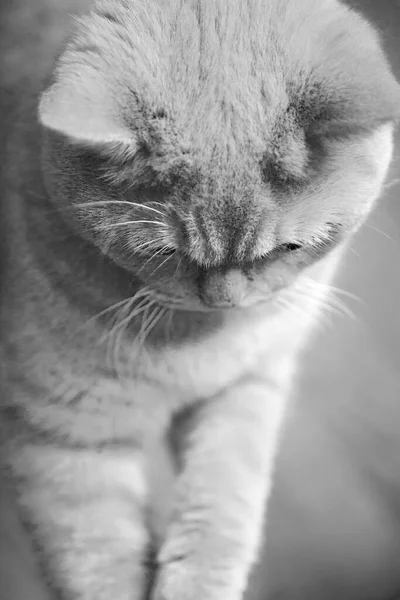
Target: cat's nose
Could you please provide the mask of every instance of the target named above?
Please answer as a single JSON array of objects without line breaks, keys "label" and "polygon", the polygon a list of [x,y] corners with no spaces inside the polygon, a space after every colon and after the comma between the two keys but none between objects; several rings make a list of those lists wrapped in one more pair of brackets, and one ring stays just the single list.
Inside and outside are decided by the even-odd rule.
[{"label": "cat's nose", "polygon": [[209,307],[219,308],[239,306],[247,290],[247,279],[240,269],[232,268],[222,272],[219,268],[205,271],[200,278],[199,283],[199,292],[201,300]]}]

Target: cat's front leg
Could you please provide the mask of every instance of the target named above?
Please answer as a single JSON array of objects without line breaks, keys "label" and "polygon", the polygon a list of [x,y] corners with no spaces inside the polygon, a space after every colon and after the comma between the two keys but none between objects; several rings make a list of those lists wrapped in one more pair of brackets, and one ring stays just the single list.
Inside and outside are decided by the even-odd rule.
[{"label": "cat's front leg", "polygon": [[183,459],[184,466],[177,482],[175,513],[159,556],[159,571],[152,600],[240,600],[245,589],[250,568],[257,554],[261,534],[264,508],[270,488],[278,434],[282,418],[286,394],[279,388],[259,378],[250,377],[225,393],[200,406],[196,412],[195,421]]},{"label": "cat's front leg", "polygon": [[12,463],[12,470],[19,481],[19,499],[28,518],[42,561],[46,578],[62,600],[144,600],[148,574],[145,567],[148,538],[144,515],[146,495],[142,456],[137,450],[123,451],[61,448],[35,445],[20,448]]}]

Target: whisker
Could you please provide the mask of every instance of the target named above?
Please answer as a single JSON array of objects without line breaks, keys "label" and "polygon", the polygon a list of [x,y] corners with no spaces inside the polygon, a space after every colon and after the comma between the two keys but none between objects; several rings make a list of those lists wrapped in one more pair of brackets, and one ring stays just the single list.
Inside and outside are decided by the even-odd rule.
[{"label": "whisker", "polygon": [[339,294],[344,296],[352,300],[362,303],[364,303],[364,300],[358,296],[348,291],[330,284],[316,281],[308,277],[306,277],[301,281],[301,285],[305,285],[310,286],[316,288],[321,288],[324,292],[329,293],[331,292],[335,294]]},{"label": "whisker", "polygon": [[313,285],[309,283],[305,282],[299,282],[294,286],[293,291],[300,294],[308,299],[312,301],[321,302],[332,298],[333,294],[328,293],[328,291],[322,286]]},{"label": "whisker", "polygon": [[[148,296],[146,295],[139,303],[131,313],[130,311],[131,307],[138,298],[133,296],[130,303],[121,309],[114,321],[116,321],[109,331],[104,334],[102,341],[112,338],[112,336],[116,334],[119,329],[123,327],[125,323],[130,321],[138,314],[139,314],[142,307],[144,305],[148,302]],[[127,316],[123,316],[128,312],[129,313]]]},{"label": "whisker", "polygon": [[173,255],[168,255],[166,259],[157,266],[152,273],[152,276],[154,276],[154,275],[167,261],[171,259]]},{"label": "whisker", "polygon": [[[147,247],[149,247],[153,244],[157,244],[159,242],[165,241],[165,237],[164,236],[160,236],[162,237],[154,238],[143,243],[136,247],[134,247],[134,252],[139,251]],[[158,246],[155,247],[158,248]]]},{"label": "whisker", "polygon": [[292,291],[302,299],[306,298],[305,299],[317,302],[319,308],[325,309],[329,309],[331,312],[335,312],[338,316],[345,316],[352,319],[356,318],[353,312],[342,302],[337,298],[331,295],[322,296],[317,291],[317,296],[311,295],[312,289],[301,289],[299,286]]},{"label": "whisker", "polygon": [[356,319],[355,315],[344,302],[337,298],[337,294],[341,294],[350,298],[361,302],[362,300],[356,296],[345,291],[325,283],[316,281],[309,278],[304,278],[297,282],[294,286],[283,291],[283,296],[300,306],[304,301],[312,302],[316,302],[319,308],[323,311],[328,311],[342,317],[345,316],[352,319]]},{"label": "whisker", "polygon": [[339,317],[346,317],[353,320],[356,320],[356,316],[354,312],[349,309],[344,303],[333,297],[329,297],[319,302],[319,307],[324,311],[328,310]]},{"label": "whisker", "polygon": [[161,319],[163,315],[165,315],[168,309],[158,306],[156,308],[150,316],[147,326],[143,330],[138,340],[140,342],[139,347],[139,351],[143,346],[150,333]]},{"label": "whisker", "polygon": [[134,221],[130,220],[129,221],[125,221],[121,222],[102,225],[98,226],[97,229],[101,230],[105,230],[124,226],[142,224],[150,224],[165,227],[163,228],[168,228],[167,224],[160,221],[142,220],[138,220]]},{"label": "whisker", "polygon": [[140,268],[138,272],[139,273],[141,272],[148,263],[160,254],[167,249],[169,249],[169,247],[168,245],[164,245],[164,246],[160,248],[150,257],[146,260]]},{"label": "whisker", "polygon": [[314,247],[310,246],[312,247],[309,248],[310,250],[317,259],[318,261],[321,257],[320,254],[316,251]]},{"label": "whisker", "polygon": [[[105,201],[98,200],[100,201],[95,201],[79,203],[71,205],[72,206],[62,207],[62,210],[69,210],[77,208],[90,208],[98,206],[117,205],[123,205],[131,207],[140,208],[154,212],[165,218],[166,214],[152,206],[144,204],[127,201],[119,200],[103,200]],[[152,204],[157,204],[163,207],[162,203],[157,203],[153,202]]]},{"label": "whisker", "polygon": [[400,178],[394,178],[383,185],[383,188],[385,191],[392,188],[392,187],[396,187],[400,182]]},{"label": "whisker", "polygon": [[[114,367],[119,377],[121,374],[119,367],[120,361],[120,349],[122,336],[131,321],[143,311],[147,306],[151,292],[147,287],[145,292],[136,294],[131,300],[128,306],[122,308],[117,317],[116,322],[106,336],[105,339],[108,339],[106,354],[106,361],[110,368]],[[140,300],[141,297],[142,299],[136,307],[131,312],[131,308],[135,301]],[[124,316],[128,310],[129,314]],[[118,342],[118,350],[116,348]]]},{"label": "whisker", "polygon": [[[134,341],[134,344],[132,348],[132,353],[129,362],[130,368],[130,372],[133,368],[133,363],[143,349],[146,340],[151,331],[156,325],[162,316],[166,313],[167,309],[158,305],[154,309],[149,316],[147,315],[143,318],[140,330]],[[147,311],[150,307],[149,305]]]},{"label": "whisker", "polygon": [[393,238],[388,234],[382,230],[370,224],[366,223],[365,226],[379,233],[392,242],[396,244],[397,244],[396,240]]},{"label": "whisker", "polygon": [[341,295],[345,297],[362,303],[362,300],[356,296],[343,290],[337,289],[330,285],[317,282],[303,281],[295,286],[295,289],[308,295],[319,302],[334,302],[343,304],[341,300],[336,296]]},{"label": "whisker", "polygon": [[173,276],[173,279],[175,279],[177,275],[179,269],[181,265],[183,259],[182,255],[179,260]]},{"label": "whisker", "polygon": [[169,313],[169,317],[166,326],[165,330],[166,336],[166,340],[168,344],[171,340],[171,335],[173,318],[175,314],[175,312],[173,309],[169,308],[168,311]]},{"label": "whisker", "polygon": [[[110,330],[103,336],[103,341],[107,341],[106,354],[106,362],[110,369],[114,368],[118,376],[120,375],[118,365],[119,365],[118,358],[112,350],[114,337],[117,330],[118,326],[121,321],[121,317],[126,314],[128,309],[129,312],[134,302],[133,298],[126,310],[124,306],[124,308],[118,314],[116,318],[114,319],[114,323]],[[136,310],[132,312],[136,313]]]},{"label": "whisker", "polygon": [[103,343],[111,334],[116,322],[118,322],[122,315],[123,315],[127,312],[129,312],[132,306],[136,300],[136,295],[135,295],[129,299],[129,301],[120,308],[118,310],[113,316],[110,320],[110,324],[109,325],[110,329],[105,331],[102,337],[100,338],[99,343]]},{"label": "whisker", "polygon": [[361,258],[357,251],[351,246],[347,243],[346,245],[346,249],[348,249],[350,251],[359,259]]},{"label": "whisker", "polygon": [[126,304],[130,302],[132,298],[128,297],[106,308],[95,315],[91,317],[82,325],[75,331],[75,335],[81,331],[94,321],[100,318],[109,312],[113,311],[111,310],[116,310],[120,307],[122,307]]},{"label": "whisker", "polygon": [[156,306],[152,313],[148,316],[145,317],[142,321],[141,327],[139,332],[135,340],[135,344],[140,341],[139,346],[139,348],[142,344],[142,339],[144,342],[144,340],[146,336],[146,331],[148,326],[152,321],[154,317],[157,313],[159,309],[159,306]]},{"label": "whisker", "polygon": [[[119,331],[116,331],[113,356],[115,365],[118,366],[119,359],[121,351],[122,340],[123,336],[132,320],[140,314],[146,311],[156,303],[154,301],[146,299],[142,305],[132,314],[125,318],[124,321],[119,328]],[[117,366],[117,373],[121,373],[120,372]],[[130,359],[129,362],[128,367],[130,364]]]},{"label": "whisker", "polygon": [[274,301],[278,307],[279,306],[292,313],[303,318],[306,316],[308,317],[309,315],[305,310],[301,308],[293,302],[291,302],[289,298],[278,297],[274,299]]}]

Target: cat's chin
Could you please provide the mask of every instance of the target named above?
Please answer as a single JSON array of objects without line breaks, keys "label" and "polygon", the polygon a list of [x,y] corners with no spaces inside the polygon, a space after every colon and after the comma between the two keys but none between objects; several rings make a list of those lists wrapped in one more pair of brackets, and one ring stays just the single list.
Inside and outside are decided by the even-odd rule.
[{"label": "cat's chin", "polygon": [[267,299],[259,299],[235,304],[217,305],[207,305],[200,302],[173,303],[163,302],[162,304],[167,308],[177,311],[196,314],[196,313],[209,314],[237,314],[241,313],[244,314],[261,309],[265,309],[273,305],[272,299],[271,297]]}]

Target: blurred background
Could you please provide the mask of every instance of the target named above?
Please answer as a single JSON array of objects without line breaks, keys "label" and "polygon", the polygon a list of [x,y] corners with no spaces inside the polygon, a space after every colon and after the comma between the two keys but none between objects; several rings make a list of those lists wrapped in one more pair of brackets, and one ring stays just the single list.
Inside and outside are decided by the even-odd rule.
[{"label": "blurred background", "polygon": [[[400,186],[400,131],[394,160],[385,193],[373,215],[351,244],[335,282],[336,286],[353,296],[337,295],[353,315],[327,314],[304,355],[294,397],[283,437],[268,523],[268,541],[252,576],[247,600],[400,600]],[[62,32],[72,6],[81,7],[88,4],[86,0],[0,0],[1,77],[0,82],[0,138],[6,139],[20,87],[27,83],[33,68],[46,73],[61,42]],[[20,529],[12,506],[0,483],[0,600],[46,600],[36,574],[29,546]],[[396,73],[400,80],[400,0],[357,0],[348,3],[360,9],[379,29]]]},{"label": "blurred background", "polygon": [[[253,581],[251,599],[342,600],[394,600],[400,596],[400,137],[398,132],[394,160],[385,193],[372,216],[351,244],[334,285],[356,296],[355,300],[339,294],[355,318],[333,315],[324,319],[303,359],[303,366],[283,441],[277,473],[277,481],[269,514],[268,546]],[[400,0],[358,0],[347,3],[360,9],[379,29],[396,74],[400,80]]]}]

